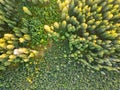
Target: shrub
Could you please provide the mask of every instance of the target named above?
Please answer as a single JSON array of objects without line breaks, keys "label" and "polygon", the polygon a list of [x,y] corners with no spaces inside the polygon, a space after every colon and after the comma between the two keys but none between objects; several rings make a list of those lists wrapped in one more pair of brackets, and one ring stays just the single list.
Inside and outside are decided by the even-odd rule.
[{"label": "shrub", "polygon": [[[30,22],[30,18],[32,18],[32,22],[35,22],[33,13],[31,12],[34,12],[30,10],[28,6],[28,4],[33,5],[31,4],[35,3],[35,0],[32,0],[33,3],[27,1],[21,0],[15,1],[17,0],[0,0],[0,70],[5,70],[7,66],[8,66],[15,63],[20,63],[27,62],[31,59],[35,57],[38,53],[38,51],[34,50],[31,47],[33,46],[30,46],[32,38],[31,33],[32,33],[30,29],[31,29],[30,26],[32,24],[28,23]],[[41,46],[44,42],[48,42],[47,41],[45,33],[42,32],[45,30],[41,31],[42,38],[42,41]],[[47,3],[48,1],[49,0],[44,0],[44,3]],[[38,24],[40,24],[39,22]],[[37,0],[36,1],[37,3]]]},{"label": "shrub", "polygon": [[[57,32],[60,36],[60,39],[67,39],[69,44],[70,52],[71,53],[69,56],[78,62],[84,63],[82,64],[84,65],[93,68],[97,70],[103,69],[112,70],[116,70],[116,71],[120,70],[120,24],[120,4],[119,0],[68,0],[62,1],[58,0],[59,7],[61,11],[61,21],[59,22],[55,22],[52,26],[48,27],[50,31],[48,31],[50,35],[51,32],[52,34],[52,35]],[[45,30],[47,30],[46,27]]]}]

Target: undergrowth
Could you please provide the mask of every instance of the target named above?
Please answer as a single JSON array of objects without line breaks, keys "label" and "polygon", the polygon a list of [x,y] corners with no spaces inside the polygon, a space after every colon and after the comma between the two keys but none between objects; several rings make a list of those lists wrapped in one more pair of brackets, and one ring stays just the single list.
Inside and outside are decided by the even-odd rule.
[{"label": "undergrowth", "polygon": [[[0,72],[0,90],[119,90],[120,86],[119,84],[120,82],[120,73],[119,73],[112,71],[105,71],[107,70],[100,71],[96,71],[92,70],[85,66],[81,64],[76,62],[71,58],[67,57],[70,53],[68,45],[68,42],[64,41],[61,41],[53,42],[46,37],[48,37],[46,33],[43,28],[45,24],[50,25],[56,21],[60,21],[60,15],[57,4],[56,0],[50,0],[50,3],[49,3],[44,6],[40,4],[38,8],[37,4],[33,6],[32,7],[31,2],[27,3],[26,4],[26,0],[22,0],[22,1],[18,6],[18,10],[21,17],[19,18],[21,18],[19,26],[26,27],[29,29],[29,33],[31,36],[31,41],[25,45],[31,48],[39,51],[39,55],[35,58],[31,59],[31,61],[26,63],[16,64],[11,65],[13,66],[8,66],[8,68],[4,71]],[[27,14],[23,12],[22,7],[23,6],[27,7],[32,14],[32,16],[28,16]],[[44,46],[48,43],[47,47],[49,47],[47,51],[45,53],[44,51],[44,47],[40,46],[42,45]],[[23,19],[22,16],[23,16],[25,17]],[[27,0],[30,1],[32,0]],[[39,57],[42,56],[44,57]]]},{"label": "undergrowth", "polygon": [[98,71],[94,71],[85,67],[76,64],[76,63],[69,59],[69,63],[68,60],[68,58],[65,58],[64,54],[69,54],[68,47],[61,42],[60,43],[54,44],[52,48],[47,51],[45,55],[45,60],[43,60],[39,63],[37,62],[27,64],[27,68],[25,65],[25,64],[20,65],[20,67],[16,69],[8,70],[2,74],[1,78],[0,79],[0,90],[60,90],[58,89],[63,90],[119,90],[120,76],[120,74],[116,72],[112,71],[111,72],[105,71],[100,72]]}]

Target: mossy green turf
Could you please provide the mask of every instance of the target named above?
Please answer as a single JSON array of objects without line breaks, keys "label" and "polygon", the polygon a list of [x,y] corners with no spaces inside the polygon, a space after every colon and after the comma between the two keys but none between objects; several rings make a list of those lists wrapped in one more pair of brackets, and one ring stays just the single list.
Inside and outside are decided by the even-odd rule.
[{"label": "mossy green turf", "polygon": [[[113,71],[109,72],[105,71],[103,72],[93,71],[85,67],[82,67],[82,65],[77,64],[73,62],[71,62],[75,60],[71,60],[65,56],[69,52],[68,45],[67,45],[62,42],[55,42],[52,47],[52,48],[48,50],[43,58],[37,60],[33,60],[33,62],[30,62],[26,64],[24,63],[16,67],[13,67],[6,70],[7,71],[0,72],[0,90],[119,90],[120,86],[120,73],[114,72]],[[51,5],[48,6],[44,8],[39,8],[40,12],[38,15],[40,17],[31,18],[26,16],[26,18],[33,22],[29,25],[34,25],[30,27],[34,28],[29,30],[32,35],[32,46],[36,45],[38,42],[38,45],[41,38],[41,36],[39,36],[40,30],[44,30],[43,29],[44,24],[51,24],[55,21],[59,21],[57,20],[59,19],[54,17],[60,17],[55,14],[54,11],[57,7],[56,0],[52,0]],[[38,10],[36,10],[36,6],[33,7],[35,8],[30,8],[30,10],[33,14],[32,9],[36,11],[34,12],[38,12]],[[46,11],[47,11],[47,13],[43,12]],[[53,7],[50,6],[52,5]]]},{"label": "mossy green turf", "polygon": [[[65,58],[64,54],[68,52],[68,48],[63,44],[59,43],[60,44],[54,44],[51,49],[50,49],[46,52],[45,59],[43,62],[36,64],[38,65],[29,64],[28,63],[27,68],[25,64],[22,64],[19,68],[11,70],[7,70],[7,71],[2,73],[2,75],[0,79],[0,90],[119,90],[120,86],[120,74],[116,72],[109,72],[105,71],[103,72],[93,71],[82,66],[72,62],[68,62],[68,60],[68,58]],[[37,72],[36,68],[40,68],[39,69]],[[71,60],[69,60],[69,61],[73,61]]]}]

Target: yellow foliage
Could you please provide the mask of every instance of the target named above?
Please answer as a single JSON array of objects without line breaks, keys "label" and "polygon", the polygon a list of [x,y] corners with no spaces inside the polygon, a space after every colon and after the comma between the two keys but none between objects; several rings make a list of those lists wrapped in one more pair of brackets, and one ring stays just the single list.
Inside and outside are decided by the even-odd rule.
[{"label": "yellow foliage", "polygon": [[27,14],[31,16],[33,14],[31,12],[27,7],[23,6],[23,11]]}]

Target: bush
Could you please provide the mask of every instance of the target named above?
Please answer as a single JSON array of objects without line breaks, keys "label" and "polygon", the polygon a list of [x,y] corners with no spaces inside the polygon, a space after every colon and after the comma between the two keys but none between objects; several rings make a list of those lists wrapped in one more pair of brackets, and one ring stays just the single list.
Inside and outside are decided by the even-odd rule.
[{"label": "bush", "polygon": [[[37,25],[40,24],[35,18],[33,11],[30,10],[28,6],[29,5],[33,5],[33,7],[36,1],[37,3],[37,0],[31,0],[27,1],[21,0],[15,1],[17,0],[0,0],[0,70],[5,70],[7,66],[8,66],[15,63],[20,63],[27,62],[31,59],[35,57],[38,53],[39,52],[33,49],[32,48],[31,44],[31,40],[33,40],[32,34],[33,27],[39,29],[41,37],[39,38],[43,41],[40,41],[38,43],[40,42],[40,45],[42,45],[47,42],[47,36],[44,32],[44,30],[41,30],[35,26],[35,25],[37,21]],[[44,0],[44,2],[43,2],[39,0],[37,8],[39,6],[39,2],[41,5],[41,3],[45,4],[49,2],[48,0]]]},{"label": "bush", "polygon": [[102,69],[113,70],[119,71],[120,69],[120,44],[120,4],[119,0],[66,0],[62,2],[63,1],[58,0],[59,7],[61,11],[61,20],[60,22],[56,22],[51,26],[46,29],[45,27],[45,30],[49,32],[49,34],[53,35],[57,35],[56,32],[59,34],[61,40],[62,39],[67,39],[69,44],[70,52],[71,53],[69,56],[78,62],[80,62],[84,64],[84,65],[95,69],[98,70]]}]

